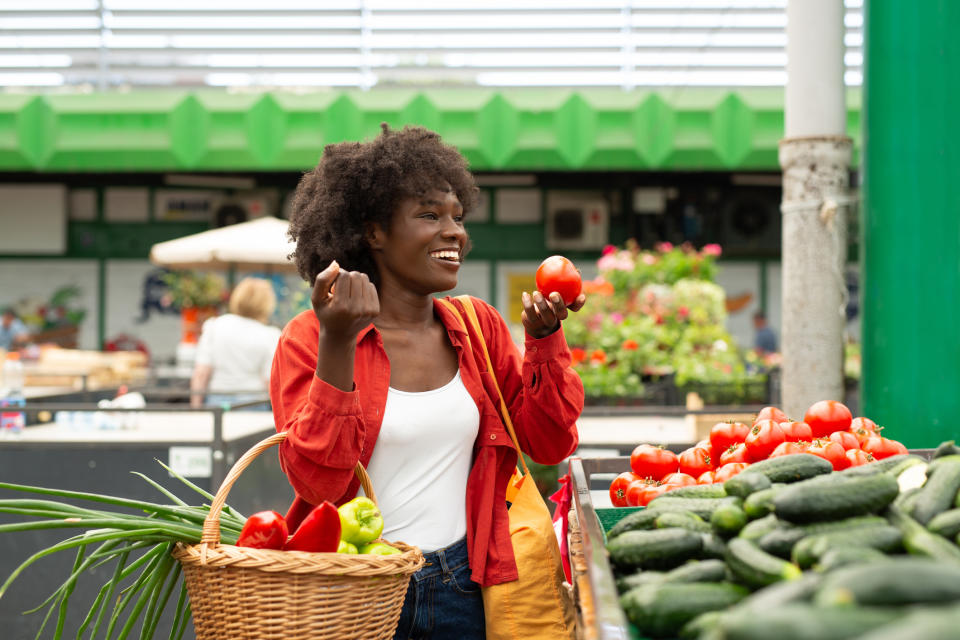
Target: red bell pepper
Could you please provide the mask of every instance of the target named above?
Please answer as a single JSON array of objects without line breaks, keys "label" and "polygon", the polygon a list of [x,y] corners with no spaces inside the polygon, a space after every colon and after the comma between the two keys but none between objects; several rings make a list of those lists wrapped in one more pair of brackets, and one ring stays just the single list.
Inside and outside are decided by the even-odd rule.
[{"label": "red bell pepper", "polygon": [[255,548],[282,550],[289,534],[287,524],[282,515],[274,511],[262,511],[248,517],[242,529],[236,546]]},{"label": "red bell pepper", "polygon": [[339,514],[336,506],[329,501],[325,501],[310,512],[287,542],[284,549],[290,551],[327,552],[336,552],[340,542],[341,527]]}]

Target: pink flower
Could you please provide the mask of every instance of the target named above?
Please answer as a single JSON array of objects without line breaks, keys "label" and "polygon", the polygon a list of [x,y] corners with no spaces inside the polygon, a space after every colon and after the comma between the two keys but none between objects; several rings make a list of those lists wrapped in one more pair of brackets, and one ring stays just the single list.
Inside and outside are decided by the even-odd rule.
[{"label": "pink flower", "polygon": [[641,259],[644,264],[648,265],[652,265],[657,262],[657,258],[652,254],[644,252]]},{"label": "pink flower", "polygon": [[689,314],[689,309],[685,306],[680,306],[677,310],[677,315],[678,315],[683,318],[687,317]]},{"label": "pink flower", "polygon": [[623,322],[624,318],[623,314],[618,312],[610,313],[610,319],[615,325],[619,325]]},{"label": "pink flower", "polygon": [[711,243],[704,246],[702,250],[704,254],[716,257],[720,256],[722,252],[721,246],[715,243]]},{"label": "pink flower", "polygon": [[660,252],[670,252],[673,248],[673,244],[669,242],[660,242],[655,245],[655,249]]},{"label": "pink flower", "polygon": [[614,245],[607,244],[602,250],[602,255],[605,256],[610,255],[616,253],[617,249]]}]

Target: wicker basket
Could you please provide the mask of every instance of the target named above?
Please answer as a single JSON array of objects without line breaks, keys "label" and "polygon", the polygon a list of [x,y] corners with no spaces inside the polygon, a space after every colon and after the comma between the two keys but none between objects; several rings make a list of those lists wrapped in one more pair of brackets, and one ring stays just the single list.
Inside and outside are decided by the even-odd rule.
[{"label": "wicker basket", "polygon": [[[423,566],[424,558],[419,549],[399,542],[390,542],[404,553],[384,556],[266,550],[220,544],[220,514],[232,485],[252,460],[265,450],[283,441],[286,433],[279,433],[263,440],[248,451],[237,461],[219,488],[204,524],[201,543],[192,545],[178,544],[172,555],[182,563],[198,640],[310,640],[360,638],[369,639],[392,638],[398,622],[410,576]],[[369,478],[359,462],[355,470],[367,496],[376,501]]]}]

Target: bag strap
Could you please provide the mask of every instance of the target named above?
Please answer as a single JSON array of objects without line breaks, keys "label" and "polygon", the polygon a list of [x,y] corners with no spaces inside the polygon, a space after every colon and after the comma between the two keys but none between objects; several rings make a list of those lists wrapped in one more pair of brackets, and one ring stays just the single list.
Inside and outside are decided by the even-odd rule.
[{"label": "bag strap", "polygon": [[438,300],[456,315],[467,334],[467,342],[473,352],[472,342],[464,320],[465,314],[466,320],[480,339],[480,347],[486,361],[488,371],[496,389],[499,401],[499,407],[504,424],[510,436],[518,455],[518,460],[523,468],[524,475],[531,475],[529,471],[517,438],[513,424],[493,368],[492,363],[476,313],[475,309],[469,296],[463,295],[454,298],[460,302],[464,309],[463,313],[453,304],[445,300]]}]

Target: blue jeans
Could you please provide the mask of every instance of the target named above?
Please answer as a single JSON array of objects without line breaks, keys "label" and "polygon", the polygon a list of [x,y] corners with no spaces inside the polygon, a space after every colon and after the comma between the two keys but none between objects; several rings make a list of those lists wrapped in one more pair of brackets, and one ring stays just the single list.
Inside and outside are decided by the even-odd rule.
[{"label": "blue jeans", "polygon": [[470,579],[466,538],[449,546],[425,555],[425,566],[411,577],[394,640],[427,640],[432,639],[485,640],[485,623],[481,587]]}]

